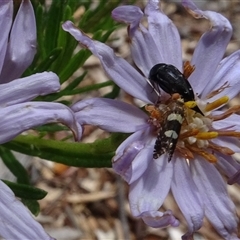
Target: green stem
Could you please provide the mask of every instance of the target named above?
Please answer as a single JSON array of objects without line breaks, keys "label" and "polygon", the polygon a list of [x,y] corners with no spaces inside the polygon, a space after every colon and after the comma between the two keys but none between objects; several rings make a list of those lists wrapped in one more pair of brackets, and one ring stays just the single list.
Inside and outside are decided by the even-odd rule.
[{"label": "green stem", "polygon": [[95,141],[94,143],[86,143],[66,142],[48,139],[41,139],[35,136],[27,135],[28,136],[20,135],[10,142],[1,145],[12,150],[20,152],[29,155],[33,156],[37,156],[41,158],[71,166],[82,167],[111,167],[111,160],[114,155],[116,149],[122,141],[126,138],[126,134],[112,134],[112,136],[108,138]]}]

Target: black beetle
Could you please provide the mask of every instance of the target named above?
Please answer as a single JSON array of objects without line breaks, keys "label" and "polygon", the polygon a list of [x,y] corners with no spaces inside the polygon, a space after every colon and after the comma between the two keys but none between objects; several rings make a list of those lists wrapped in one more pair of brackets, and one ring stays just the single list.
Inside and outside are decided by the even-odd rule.
[{"label": "black beetle", "polygon": [[[193,101],[195,101],[194,93],[192,88],[189,82],[184,76],[175,66],[168,64],[163,63],[159,63],[152,67],[149,74],[149,79],[155,84],[153,85],[157,85],[163,90],[167,93],[171,95],[177,93],[183,98],[184,102]],[[203,114],[200,109],[196,105],[195,107],[191,108],[202,115],[204,115]]]}]

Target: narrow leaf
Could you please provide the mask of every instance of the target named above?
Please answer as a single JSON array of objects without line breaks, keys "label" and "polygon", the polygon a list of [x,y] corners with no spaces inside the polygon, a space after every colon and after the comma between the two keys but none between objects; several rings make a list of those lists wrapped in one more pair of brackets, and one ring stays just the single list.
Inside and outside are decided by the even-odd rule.
[{"label": "narrow leaf", "polygon": [[16,175],[17,181],[18,183],[29,184],[29,179],[28,174],[26,170],[21,164],[15,157],[10,150],[5,148],[1,146],[0,147],[0,154],[2,159],[4,163],[12,173],[15,177]]},{"label": "narrow leaf", "polygon": [[41,189],[30,186],[23,184],[14,183],[6,180],[3,180],[1,179],[14,193],[17,197],[25,199],[29,199],[36,200],[43,199],[47,194],[47,192]]}]

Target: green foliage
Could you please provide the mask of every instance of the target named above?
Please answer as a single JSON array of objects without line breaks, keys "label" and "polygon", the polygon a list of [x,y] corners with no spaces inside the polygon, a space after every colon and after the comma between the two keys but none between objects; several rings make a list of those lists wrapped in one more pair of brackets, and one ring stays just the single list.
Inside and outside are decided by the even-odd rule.
[{"label": "green foliage", "polygon": [[91,54],[86,50],[82,50],[75,54],[74,51],[77,45],[77,41],[68,33],[62,30],[62,23],[67,20],[74,21],[73,17],[73,13],[79,8],[85,9],[84,14],[80,17],[78,25],[80,29],[88,34],[92,34],[94,38],[102,42],[105,42],[109,36],[116,28],[116,24],[111,17],[111,11],[121,2],[120,0],[114,1],[105,1],[107,0],[100,1],[72,0],[58,1],[60,0],[53,0],[50,7],[46,7],[45,1],[33,1],[36,14],[38,41],[38,50],[33,63],[30,67],[24,74],[24,76],[41,71],[54,71],[60,78],[61,83],[62,83],[69,79],[78,68],[80,68]]},{"label": "green foliage", "polygon": [[21,199],[23,204],[28,207],[28,208],[31,212],[32,214],[36,216],[38,215],[40,211],[40,207],[39,203],[35,200],[28,199],[24,198]]},{"label": "green foliage", "polygon": [[10,142],[3,144],[2,146],[19,152],[28,155],[37,156],[41,158],[71,166],[82,167],[111,167],[111,160],[114,154],[115,150],[122,141],[126,138],[127,134],[112,134],[112,136],[106,139],[98,140],[93,143],[88,143],[66,142],[62,141],[41,139],[37,137],[28,135],[26,136],[20,135]]},{"label": "green foliage", "polygon": [[[111,81],[80,87],[79,84],[84,81],[87,72],[83,70],[81,75],[73,75],[77,70],[82,67],[91,54],[89,50],[77,48],[78,44],[76,40],[68,33],[62,30],[62,23],[67,20],[71,20],[85,33],[102,42],[106,42],[111,34],[118,26],[111,18],[111,11],[116,7],[121,4],[121,0],[108,1],[108,0],[93,1],[89,0],[53,0],[49,7],[49,1],[43,0],[31,0],[35,11],[37,27],[37,52],[33,62],[29,68],[24,72],[23,77],[36,73],[46,71],[53,71],[59,76],[62,86],[60,92],[44,96],[38,97],[35,101],[58,101],[67,104],[71,102],[59,98],[66,96],[72,96],[99,90],[101,88],[108,86],[112,86],[112,90],[103,97],[114,98],[118,96],[120,89]],[[5,164],[16,178],[18,183],[13,183],[8,181],[4,181],[31,211],[35,216],[39,211],[39,205],[37,200],[44,198],[46,196],[46,192],[31,186],[28,174],[26,170],[11,152],[13,150],[27,155],[36,156],[56,162],[62,163],[70,166],[85,167],[111,167],[111,160],[118,145],[125,139],[126,135],[120,134],[114,134],[109,138],[97,141],[93,143],[79,143],[47,139],[43,139],[46,135],[54,137],[54,133],[67,130],[66,126],[60,126],[56,124],[48,124],[48,125],[37,127],[38,136],[26,136],[20,135],[12,141],[1,145],[0,148],[0,156]],[[79,8],[83,10],[83,14],[75,20],[73,16]]]},{"label": "green foliage", "polygon": [[26,170],[21,164],[15,157],[9,149],[5,148],[2,146],[0,146],[0,156],[4,163],[12,173],[17,179],[17,183],[15,183],[5,180],[1,180],[7,185],[8,185],[17,197],[21,198],[22,202],[26,205],[33,214],[36,215],[38,214],[40,209],[37,200],[43,199],[46,196],[47,192],[44,192],[46,191],[31,186],[28,174]]},{"label": "green foliage", "polygon": [[1,146],[0,147],[0,155],[4,163],[15,177],[17,178],[17,182],[20,183],[25,184],[29,184],[29,179],[28,174],[24,167],[21,164],[15,157],[10,150],[7,149]]},{"label": "green foliage", "polygon": [[37,200],[42,199],[48,194],[45,191],[34,187],[23,184],[19,184],[4,180],[2,180],[4,183],[10,187],[16,196],[22,198],[32,200]]},{"label": "green foliage", "polygon": [[39,212],[40,210],[39,203],[36,201],[42,199],[47,195],[47,192],[41,189],[36,188],[29,185],[16,183],[11,182],[6,180],[1,180],[14,192],[15,196],[21,198],[22,202],[27,206],[32,213],[32,214],[37,215]]}]

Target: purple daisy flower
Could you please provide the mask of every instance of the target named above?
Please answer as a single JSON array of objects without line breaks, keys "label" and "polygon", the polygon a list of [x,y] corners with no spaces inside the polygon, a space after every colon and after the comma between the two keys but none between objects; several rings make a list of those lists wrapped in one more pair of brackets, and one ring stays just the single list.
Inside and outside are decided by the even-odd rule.
[{"label": "purple daisy flower", "polygon": [[[114,19],[129,25],[128,31],[132,57],[141,74],[127,62],[114,54],[113,50],[103,43],[93,40],[78,29],[69,21],[63,24],[63,29],[71,34],[82,45],[90,50],[100,61],[107,74],[126,92],[150,105],[146,106],[144,111],[132,105],[116,100],[96,98],[84,100],[74,104],[72,108],[80,124],[91,124],[110,132],[133,133],[118,148],[113,159],[113,169],[124,178],[130,186],[129,199],[132,214],[136,217],[142,218],[145,223],[152,227],[178,226],[179,222],[174,216],[171,210],[164,212],[159,210],[169,192],[173,194],[174,198],[185,218],[188,226],[188,231],[182,239],[191,239],[194,232],[202,226],[204,217],[207,217],[219,234],[225,239],[237,239],[237,218],[234,205],[228,195],[225,182],[220,174],[219,169],[228,179],[229,183],[239,182],[236,175],[239,171],[240,165],[230,156],[240,150],[237,144],[240,133],[239,117],[236,113],[240,107],[236,106],[225,111],[218,109],[238,94],[240,90],[240,51],[236,52],[226,58],[222,59],[232,34],[232,28],[228,20],[220,14],[210,11],[201,11],[189,0],[182,0],[183,5],[195,18],[207,18],[213,26],[200,39],[192,58],[191,62],[182,66],[181,46],[180,37],[176,28],[172,22],[159,8],[159,0],[149,0],[144,12],[137,6],[122,6],[113,10],[112,15]],[[168,152],[160,155],[157,159],[152,158],[159,128],[157,124],[162,123],[158,118],[164,113],[160,110],[169,108],[170,96],[163,92],[160,101],[160,107],[156,104],[158,97],[146,80],[152,67],[160,63],[171,64],[178,68],[188,79],[195,94],[195,102],[202,111],[203,115],[192,110],[188,104],[184,104],[184,117],[176,148],[171,161],[168,161]],[[143,17],[147,17],[148,27],[144,27],[141,23]]]},{"label": "purple daisy flower", "polygon": [[[59,103],[41,102],[32,102],[30,101],[38,96],[45,95],[58,91],[60,88],[59,79],[57,75],[51,72],[38,73],[28,77],[23,78],[19,78],[32,61],[36,52],[36,26],[34,13],[30,0],[23,0],[13,22],[13,1],[8,1],[0,1],[0,26],[1,30],[0,45],[0,113],[0,143],[5,143],[24,131],[36,126],[52,122],[61,122],[70,128],[73,132],[76,139],[80,139],[82,131],[81,127],[75,118],[73,111],[69,108]],[[40,224],[34,220],[31,214],[26,208],[14,195],[10,188],[0,181],[0,235],[5,239],[52,239],[44,230]]]}]

